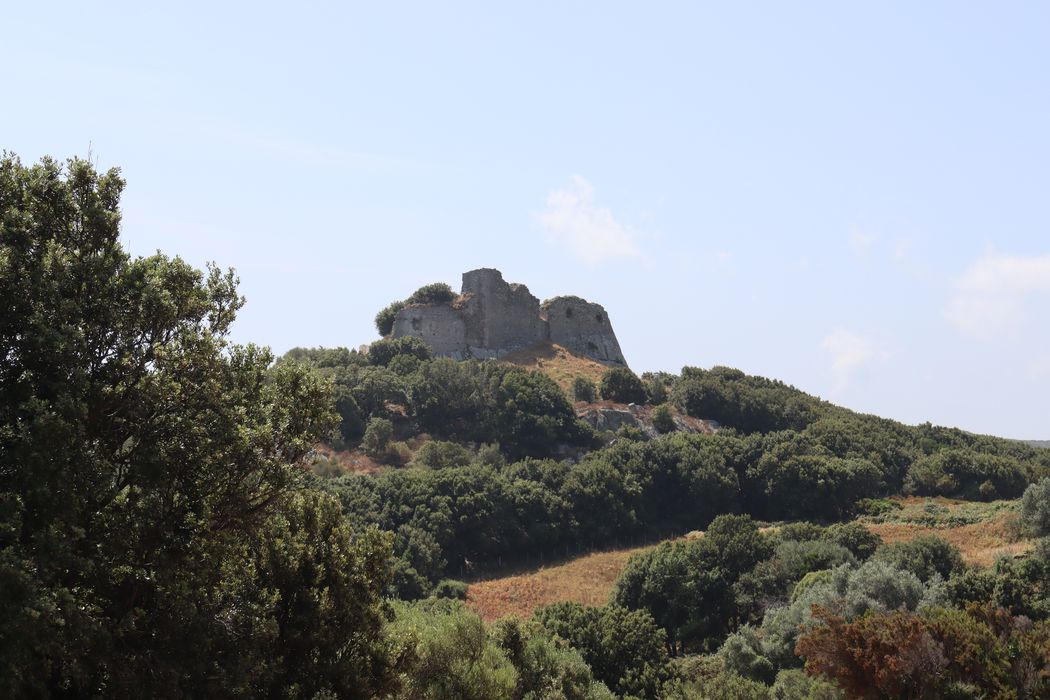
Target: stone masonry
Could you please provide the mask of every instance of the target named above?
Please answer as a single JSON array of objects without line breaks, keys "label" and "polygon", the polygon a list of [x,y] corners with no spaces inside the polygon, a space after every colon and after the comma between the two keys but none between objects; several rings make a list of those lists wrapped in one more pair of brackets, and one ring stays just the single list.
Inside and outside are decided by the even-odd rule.
[{"label": "stone masonry", "polygon": [[415,336],[425,341],[435,355],[463,359],[495,359],[542,342],[554,342],[576,354],[611,364],[626,365],[607,314],[602,306],[573,296],[556,297],[541,304],[524,285],[505,282],[499,270],[484,268],[463,273],[461,295],[449,303],[406,306],[396,314],[391,337]]}]

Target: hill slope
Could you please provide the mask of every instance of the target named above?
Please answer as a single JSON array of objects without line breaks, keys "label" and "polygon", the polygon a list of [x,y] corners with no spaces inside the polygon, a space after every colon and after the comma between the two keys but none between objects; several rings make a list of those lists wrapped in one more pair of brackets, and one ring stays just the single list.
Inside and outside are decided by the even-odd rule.
[{"label": "hill slope", "polygon": [[[912,540],[923,535],[935,535],[958,547],[965,563],[984,568],[991,567],[999,557],[1011,558],[1023,554],[1033,547],[1033,540],[1014,537],[1013,523],[1016,519],[1019,501],[976,502],[944,498],[895,497],[889,500],[896,505],[896,510],[877,516],[863,516],[856,519],[888,544]],[[650,545],[589,553],[561,563],[538,567],[531,571],[481,580],[470,585],[466,605],[488,623],[506,617],[528,618],[540,607],[560,602],[572,602],[600,606],[608,602],[616,580],[631,556],[656,547],[659,543]],[[686,537],[700,536],[698,532]]]},{"label": "hill slope", "polygon": [[584,377],[598,383],[604,373],[610,366],[589,358],[580,356],[557,344],[544,342],[523,350],[512,353],[501,358],[502,362],[541,372],[553,379],[563,390],[570,391],[573,380],[577,377]]}]

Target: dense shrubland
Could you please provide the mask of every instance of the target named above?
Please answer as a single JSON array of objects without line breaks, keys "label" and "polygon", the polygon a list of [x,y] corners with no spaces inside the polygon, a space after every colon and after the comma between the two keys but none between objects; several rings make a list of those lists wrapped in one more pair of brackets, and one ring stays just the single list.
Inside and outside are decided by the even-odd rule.
[{"label": "dense shrubland", "polygon": [[[0,160],[0,616],[0,695],[20,696],[367,698],[837,697],[845,692],[922,697],[1045,697],[1050,690],[1050,543],[1041,539],[1026,557],[1002,560],[990,569],[967,568],[950,545],[934,538],[884,546],[862,526],[841,521],[860,508],[878,510],[881,497],[903,491],[984,499],[1022,497],[1018,531],[1045,537],[1050,519],[1050,451],[929,425],[911,427],[837,408],[785,385],[723,368],[642,375],[613,369],[600,384],[602,398],[667,406],[726,426],[716,436],[667,433],[647,442],[639,433],[599,434],[578,420],[567,396],[548,376],[512,366],[435,358],[415,339],[383,339],[363,353],[342,349],[295,349],[276,361],[267,350],[230,343],[227,333],[241,303],[232,272],[195,270],[176,257],[131,258],[118,244],[120,174],[98,174],[83,160],[26,167],[9,155]],[[486,567],[631,539],[656,539],[701,529],[705,535],[658,546],[628,563],[607,606],[555,605],[526,620],[487,625],[460,604],[467,590],[457,578]],[[395,466],[371,477],[332,468],[308,470],[319,441],[363,451]],[[432,284],[400,304],[448,301],[452,290]],[[595,387],[580,383],[574,398],[593,401]],[[382,333],[397,311],[387,309],[376,319]],[[759,521],[811,520],[760,528]]]}]

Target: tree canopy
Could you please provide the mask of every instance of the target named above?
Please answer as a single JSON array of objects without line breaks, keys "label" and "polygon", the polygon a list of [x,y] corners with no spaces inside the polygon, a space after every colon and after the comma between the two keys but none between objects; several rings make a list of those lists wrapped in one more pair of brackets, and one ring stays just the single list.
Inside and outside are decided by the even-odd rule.
[{"label": "tree canopy", "polygon": [[[328,498],[290,496],[301,483],[300,461],[334,423],[328,387],[306,368],[291,362],[274,367],[268,349],[230,344],[226,335],[242,302],[232,271],[198,271],[176,257],[130,258],[118,242],[122,179],[116,170],[99,174],[86,161],[72,160],[65,166],[47,159],[29,168],[7,155],[0,162],[0,601],[5,623],[0,631],[0,690],[6,696],[62,694],[128,696],[257,694],[269,684],[333,690],[353,685],[362,696],[388,688],[393,679],[383,648],[379,611],[387,544],[382,537],[352,538],[337,503]],[[305,537],[313,548],[294,555],[284,547]],[[318,571],[317,578],[301,578],[309,566]]]}]

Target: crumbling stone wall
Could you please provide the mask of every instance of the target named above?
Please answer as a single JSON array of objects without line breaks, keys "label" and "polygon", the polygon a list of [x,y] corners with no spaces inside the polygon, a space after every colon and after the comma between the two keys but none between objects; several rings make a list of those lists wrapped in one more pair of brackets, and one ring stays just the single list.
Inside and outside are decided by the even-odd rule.
[{"label": "crumbling stone wall", "polygon": [[392,337],[413,336],[423,339],[435,355],[463,359],[494,359],[545,341],[552,341],[577,354],[613,364],[626,364],[604,308],[576,297],[557,297],[541,305],[524,285],[506,283],[499,270],[484,268],[463,273],[462,294],[450,303],[406,306],[396,314]]},{"label": "crumbling stone wall", "polygon": [[448,305],[412,305],[404,308],[396,315],[392,332],[392,337],[414,336],[422,339],[430,348],[433,354],[463,359],[467,357],[466,330],[465,320],[461,312]]},{"label": "crumbling stone wall", "polygon": [[525,285],[506,283],[499,270],[483,268],[464,273],[463,277],[462,294],[470,299],[464,307],[467,318],[467,344],[472,347],[490,349],[501,349],[510,352],[528,347],[544,339],[546,332],[540,313],[539,300],[531,294]]},{"label": "crumbling stone wall", "polygon": [[550,341],[566,348],[575,354],[597,358],[620,364],[626,364],[605,310],[601,305],[573,296],[562,296],[544,302],[543,307],[548,323]]}]

